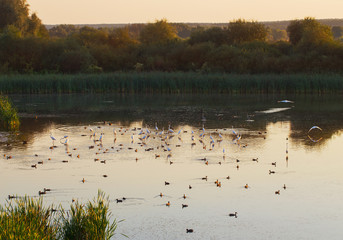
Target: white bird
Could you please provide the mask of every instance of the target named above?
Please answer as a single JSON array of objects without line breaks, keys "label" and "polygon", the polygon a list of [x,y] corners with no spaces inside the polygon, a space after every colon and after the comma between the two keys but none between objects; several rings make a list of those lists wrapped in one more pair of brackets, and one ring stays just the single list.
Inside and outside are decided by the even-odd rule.
[{"label": "white bird", "polygon": [[52,137],[52,133],[50,133],[50,138],[51,138],[53,142],[53,146],[54,145],[54,141],[57,139],[53,136]]}]

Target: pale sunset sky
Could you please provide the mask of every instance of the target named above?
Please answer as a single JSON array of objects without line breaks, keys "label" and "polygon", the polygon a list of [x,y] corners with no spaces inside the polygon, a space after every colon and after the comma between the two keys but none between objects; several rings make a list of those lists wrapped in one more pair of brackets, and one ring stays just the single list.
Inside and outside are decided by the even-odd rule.
[{"label": "pale sunset sky", "polygon": [[285,20],[301,19],[308,16],[318,19],[329,18],[343,18],[343,0],[95,0],[27,0],[31,11],[37,13],[39,18],[46,24],[89,24],[112,23],[143,23],[152,22],[158,19],[166,18],[170,22],[198,22],[219,23],[228,22],[239,18],[243,18],[247,20],[266,21]]}]

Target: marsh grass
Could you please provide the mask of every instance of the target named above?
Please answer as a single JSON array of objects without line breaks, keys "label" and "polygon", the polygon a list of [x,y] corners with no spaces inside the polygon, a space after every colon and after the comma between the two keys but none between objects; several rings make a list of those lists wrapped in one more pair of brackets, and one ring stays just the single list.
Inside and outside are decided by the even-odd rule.
[{"label": "marsh grass", "polygon": [[17,130],[19,127],[20,121],[19,123],[19,118],[17,112],[15,108],[11,102],[8,97],[0,95],[0,119],[1,127],[7,130]]},{"label": "marsh grass", "polygon": [[14,200],[14,204],[12,201],[8,201],[4,207],[0,206],[0,239],[13,240],[11,239],[22,240],[40,239],[45,240],[56,239],[57,229],[53,222],[53,216],[52,207],[44,208],[43,206],[42,199],[35,199],[27,197]]},{"label": "marsh grass", "polygon": [[205,73],[197,72],[117,72],[113,73],[85,74],[65,75],[61,74],[21,75],[4,75],[0,76],[0,92],[8,94],[13,93],[39,94],[58,93],[167,93],[195,93],[199,94],[214,93],[246,94],[251,93],[295,93],[318,94],[339,93],[343,93],[343,75],[335,74],[258,74],[254,75],[244,74]]},{"label": "marsh grass", "polygon": [[117,228],[117,220],[113,220],[109,208],[109,198],[102,192],[98,190],[98,197],[86,204],[75,202],[68,211],[61,207],[57,211],[52,205],[47,207],[43,207],[43,198],[35,198],[29,197],[17,198],[13,200],[8,200],[4,206],[0,206],[0,240],[77,240],[109,240],[114,236]]},{"label": "marsh grass", "polygon": [[111,214],[109,211],[109,200],[103,192],[99,191],[97,198],[93,200],[93,202],[90,201],[86,204],[82,204],[77,201],[71,206],[71,210],[68,212],[62,211],[61,218],[61,229],[60,234],[61,239],[70,240],[91,240],[95,239],[104,240],[108,240],[114,236],[117,225],[117,221],[110,222]]}]

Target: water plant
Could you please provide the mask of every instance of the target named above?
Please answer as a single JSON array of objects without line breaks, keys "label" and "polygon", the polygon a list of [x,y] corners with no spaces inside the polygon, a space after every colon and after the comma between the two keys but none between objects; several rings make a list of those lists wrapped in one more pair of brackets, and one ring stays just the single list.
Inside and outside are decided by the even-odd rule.
[{"label": "water plant", "polygon": [[43,206],[43,198],[26,197],[7,200],[5,206],[0,206],[0,240],[80,240],[109,240],[114,236],[117,228],[117,223],[116,219],[111,220],[112,216],[109,207],[109,197],[99,190],[96,198],[86,204],[82,204],[77,201],[70,206],[70,210],[66,210],[61,207],[58,209],[54,209],[53,205],[46,207]]},{"label": "water plant", "polygon": [[113,73],[85,74],[68,75],[64,74],[16,75],[4,75],[0,76],[0,92],[8,94],[19,94],[84,93],[135,93],[145,94],[160,93],[172,94],[170,93],[213,94],[221,93],[230,94],[247,94],[252,93],[256,94],[265,93],[271,94],[288,93],[297,94],[301,93],[310,94],[320,94],[343,93],[343,80],[342,75],[336,74],[258,74],[251,75],[247,74],[205,73],[197,72],[115,72]]},{"label": "water plant", "polygon": [[19,123],[20,125],[19,118],[17,112],[15,108],[8,97],[0,95],[0,119],[1,127],[2,127],[7,130],[15,130],[19,128]]},{"label": "water plant", "polygon": [[7,201],[4,207],[0,206],[0,239],[13,240],[11,239],[22,240],[40,239],[45,240],[56,239],[57,233],[57,228],[53,221],[53,214],[52,207],[44,207],[43,205],[42,198],[36,199],[28,197],[18,198],[14,200],[14,204],[12,201]]},{"label": "water plant", "polygon": [[61,219],[61,228],[60,235],[61,239],[70,240],[91,240],[95,239],[104,240],[108,240],[114,236],[117,226],[116,220],[110,221],[111,215],[109,208],[109,198],[105,196],[103,192],[99,190],[97,198],[94,199],[92,203],[90,200],[87,204],[82,204],[77,201],[72,205],[69,212],[62,210]]}]

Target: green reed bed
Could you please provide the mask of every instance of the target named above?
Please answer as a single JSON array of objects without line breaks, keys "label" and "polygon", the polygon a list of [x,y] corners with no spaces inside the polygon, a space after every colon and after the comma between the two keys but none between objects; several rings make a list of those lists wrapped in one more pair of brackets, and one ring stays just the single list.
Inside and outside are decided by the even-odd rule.
[{"label": "green reed bed", "polygon": [[8,130],[17,130],[19,127],[20,121],[19,123],[19,118],[17,114],[17,112],[15,108],[11,102],[8,97],[0,95],[0,120],[1,128]]},{"label": "green reed bed", "polygon": [[246,75],[217,73],[203,74],[196,72],[128,72],[124,73],[120,72],[114,73],[85,74],[65,75],[61,74],[23,75],[4,75],[0,76],[0,92],[8,94],[17,93],[36,94],[59,93],[104,93],[108,92],[115,93],[240,93],[244,94],[251,93],[308,93],[312,94],[343,93],[343,76],[336,74],[283,74],[279,75],[275,74]]},{"label": "green reed bed", "polygon": [[96,239],[103,240],[110,240],[115,234],[117,223],[116,219],[111,222],[111,213],[109,209],[109,199],[103,192],[99,191],[97,197],[91,202],[90,200],[87,204],[83,204],[76,202],[70,206],[72,207],[68,212],[61,207],[57,210],[52,206],[44,207],[42,198],[38,199],[27,197],[10,200],[3,206],[0,205],[0,239],[13,240],[51,240],[92,240]]}]

